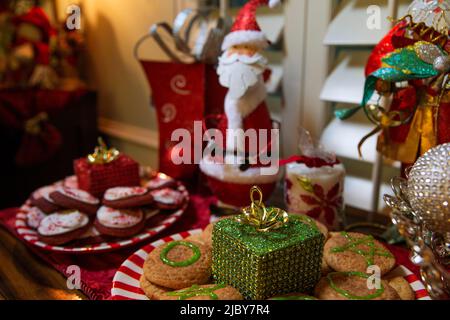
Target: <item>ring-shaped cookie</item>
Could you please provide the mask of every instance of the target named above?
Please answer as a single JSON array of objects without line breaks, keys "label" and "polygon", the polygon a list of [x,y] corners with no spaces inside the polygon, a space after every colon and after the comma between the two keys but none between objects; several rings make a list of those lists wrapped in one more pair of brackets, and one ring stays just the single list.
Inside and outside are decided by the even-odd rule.
[{"label": "ring-shaped cookie", "polygon": [[[201,255],[200,250],[196,245],[190,242],[182,241],[174,241],[170,243],[161,251],[160,257],[162,262],[170,266],[175,267],[186,267],[193,264],[197,261],[198,261]],[[181,246],[179,245],[184,246],[189,248],[192,250],[193,254],[191,257],[185,260],[181,261],[174,261],[168,258],[168,255],[171,250],[177,246]]]}]

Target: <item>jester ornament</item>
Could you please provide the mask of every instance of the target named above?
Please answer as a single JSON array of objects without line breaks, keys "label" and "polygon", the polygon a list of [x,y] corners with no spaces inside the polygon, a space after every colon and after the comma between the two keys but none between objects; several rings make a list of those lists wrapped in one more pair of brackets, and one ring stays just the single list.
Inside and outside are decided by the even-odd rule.
[{"label": "jester ornament", "polygon": [[[409,14],[402,18],[375,48],[370,57],[366,67],[366,79],[363,100],[360,106],[354,109],[344,109],[336,111],[336,117],[346,120],[362,108],[370,120],[376,125],[375,129],[361,140],[359,147],[370,137],[380,132],[377,148],[379,152],[387,158],[401,162],[404,168],[408,167],[431,148],[450,141],[450,55],[450,46],[448,33],[450,1],[437,1],[422,0],[413,2],[409,10]],[[372,103],[375,99],[378,95],[378,102]]]}]

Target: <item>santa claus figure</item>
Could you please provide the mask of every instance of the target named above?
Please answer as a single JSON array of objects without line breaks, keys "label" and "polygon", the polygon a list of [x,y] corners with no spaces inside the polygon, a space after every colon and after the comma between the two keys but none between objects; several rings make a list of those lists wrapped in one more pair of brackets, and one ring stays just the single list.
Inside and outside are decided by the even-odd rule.
[{"label": "santa claus figure", "polygon": [[239,13],[230,33],[225,38],[222,47],[225,53],[219,58],[218,74],[221,85],[229,89],[224,102],[224,112],[218,125],[223,142],[218,144],[224,149],[224,163],[218,163],[207,157],[202,160],[200,167],[202,171],[208,178],[211,187],[215,193],[224,203],[236,206],[243,206],[248,204],[248,193],[252,185],[259,185],[266,194],[265,199],[272,192],[278,177],[278,169],[262,171],[262,168],[272,167],[275,163],[269,159],[274,153],[274,149],[277,141],[274,141],[273,124],[265,101],[267,94],[264,82],[264,74],[267,68],[267,61],[261,52],[268,47],[269,42],[257,23],[256,14],[258,7],[267,5],[271,7],[277,5],[280,1],[268,0],[250,0]]},{"label": "santa claus figure", "polygon": [[[267,94],[264,82],[263,75],[267,67],[267,59],[260,53],[270,44],[261,30],[256,20],[256,11],[259,6],[268,4],[275,5],[277,1],[253,0],[248,2],[240,12],[230,34],[225,39],[222,46],[224,53],[219,60],[218,74],[221,85],[229,89],[224,105],[225,115],[218,127],[226,138],[224,146],[229,153],[236,153],[241,159],[245,157],[247,162],[254,163],[259,153],[270,146],[270,137],[269,133],[272,128],[272,122],[265,101]],[[245,142],[244,132],[253,129],[263,133],[266,129],[266,141],[258,140],[258,148]]]},{"label": "santa claus figure", "polygon": [[14,17],[12,22],[14,23],[16,29],[15,34],[12,53],[10,62],[13,70],[22,71],[27,69],[27,66],[31,67],[31,74],[25,77],[28,81],[29,85],[50,89],[56,86],[58,78],[54,70],[50,66],[52,40],[55,41],[56,30],[53,28],[47,15],[42,8],[36,6],[31,8],[27,13]]},{"label": "santa claus figure", "polygon": [[0,3],[0,30],[2,30],[0,36],[0,88],[2,87],[5,80],[4,78],[8,68],[7,51],[10,45],[12,36],[12,29],[10,25],[11,12],[8,9],[7,4]]}]

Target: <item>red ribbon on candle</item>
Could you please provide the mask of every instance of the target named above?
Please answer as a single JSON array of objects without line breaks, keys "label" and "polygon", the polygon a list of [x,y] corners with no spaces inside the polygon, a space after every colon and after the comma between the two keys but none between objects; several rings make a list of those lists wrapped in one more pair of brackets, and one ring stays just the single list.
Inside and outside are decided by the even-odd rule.
[{"label": "red ribbon on candle", "polygon": [[328,162],[325,160],[321,158],[316,157],[298,156],[293,156],[286,159],[281,159],[279,162],[279,166],[285,166],[291,163],[302,163],[306,165],[307,167],[312,168],[319,168],[325,166],[331,166],[331,167],[335,165],[340,164],[340,162],[336,157],[336,160],[332,162]]}]

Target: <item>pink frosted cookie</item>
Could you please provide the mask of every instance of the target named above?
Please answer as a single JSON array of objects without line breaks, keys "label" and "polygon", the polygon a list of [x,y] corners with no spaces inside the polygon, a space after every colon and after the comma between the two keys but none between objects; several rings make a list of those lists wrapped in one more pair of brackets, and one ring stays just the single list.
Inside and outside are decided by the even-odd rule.
[{"label": "pink frosted cookie", "polygon": [[64,187],[73,188],[73,189],[77,189],[79,188],[78,181],[77,177],[74,175],[72,176],[70,176],[64,179],[63,184]]},{"label": "pink frosted cookie", "polygon": [[59,245],[67,243],[80,237],[86,232],[89,226],[89,219],[87,215],[77,210],[73,210],[69,211],[65,211],[59,212],[49,215],[42,219],[37,230],[40,240],[51,245]]},{"label": "pink frosted cookie", "polygon": [[32,207],[27,209],[27,225],[32,228],[36,230],[39,226],[41,222],[46,216],[46,214],[41,210],[37,207]]},{"label": "pink frosted cookie", "polygon": [[166,188],[164,189],[156,190],[151,192],[155,205],[160,209],[164,209],[168,210],[173,209],[180,207],[184,200],[184,197],[182,193],[172,189]]},{"label": "pink frosted cookie", "polygon": [[139,209],[131,210],[122,210],[111,208],[103,205],[97,212],[97,215],[94,224],[97,230],[102,234],[117,237],[128,237],[138,233],[145,227],[145,219],[143,211]]},{"label": "pink frosted cookie", "polygon": [[152,191],[160,189],[169,188],[175,186],[176,182],[173,178],[170,178],[169,176],[160,173],[154,178],[149,181],[145,184],[145,187]]},{"label": "pink frosted cookie", "polygon": [[106,206],[118,209],[122,209],[140,207],[150,205],[153,201],[153,197],[150,192],[147,188],[139,187],[117,187],[106,190],[102,203]]},{"label": "pink frosted cookie", "polygon": [[46,186],[40,188],[32,193],[31,198],[30,196],[30,201],[33,206],[37,207],[45,213],[49,214],[57,211],[61,209],[61,207],[54,202],[50,197],[50,194],[55,191],[57,187],[53,186]]},{"label": "pink frosted cookie", "polygon": [[89,215],[95,215],[99,206],[100,201],[87,192],[83,190],[65,187],[58,187],[55,191],[50,194],[50,198],[57,204],[63,208],[79,210]]}]

